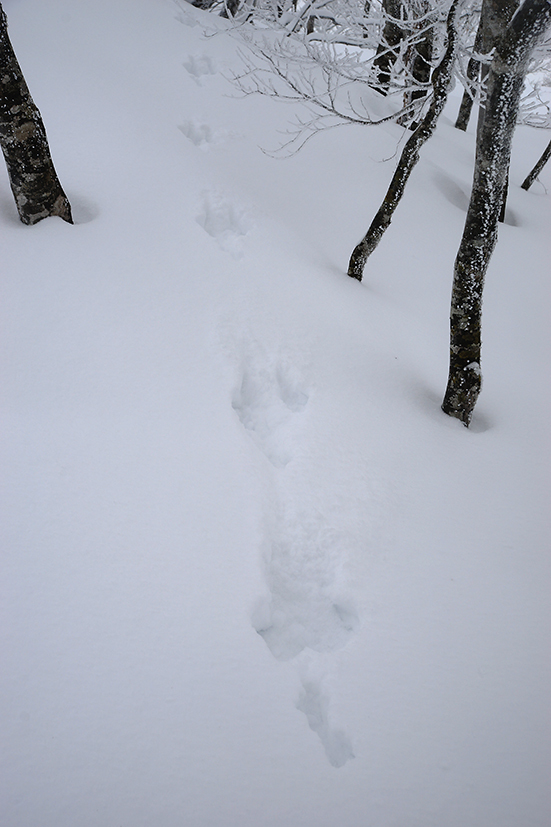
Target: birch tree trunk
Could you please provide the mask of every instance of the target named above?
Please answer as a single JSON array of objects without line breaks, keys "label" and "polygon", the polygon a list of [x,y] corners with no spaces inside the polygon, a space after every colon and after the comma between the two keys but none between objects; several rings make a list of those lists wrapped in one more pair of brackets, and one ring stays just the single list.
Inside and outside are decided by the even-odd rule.
[{"label": "birch tree trunk", "polygon": [[7,167],[10,183],[21,221],[26,224],[32,225],[49,216],[57,216],[73,224],[70,205],[56,174],[50,154],[45,130],[40,114],[31,97],[8,36],[6,16],[0,3],[0,143]]},{"label": "birch tree trunk", "polygon": [[481,386],[481,316],[484,279],[497,238],[498,220],[509,163],[512,138],[516,122],[521,92],[530,54],[551,21],[551,0],[525,0],[497,45],[488,75],[485,115],[477,136],[477,148],[472,193],[463,234],[455,263],[450,320],[450,365],[448,382],[442,406],[445,413],[462,421],[465,426],[469,426]]}]

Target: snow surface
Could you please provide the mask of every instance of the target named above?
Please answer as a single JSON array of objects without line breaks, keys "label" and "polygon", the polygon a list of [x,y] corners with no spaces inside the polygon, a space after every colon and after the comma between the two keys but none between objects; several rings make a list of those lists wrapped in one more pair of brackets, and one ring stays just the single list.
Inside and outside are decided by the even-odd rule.
[{"label": "snow surface", "polygon": [[75,227],[53,218],[30,228],[19,223],[4,172],[0,183],[2,356],[2,825],[16,827],[545,827],[551,822],[549,688],[550,587],[549,282],[551,169],[526,193],[518,187],[549,141],[546,132],[520,127],[515,138],[509,208],[487,279],[484,326],[483,390],[470,431],[438,409],[446,381],[450,286],[472,178],[474,136],[452,129],[459,89],[422,155],[391,227],[369,262],[363,285],[344,277],[348,256],[373,216],[389,181],[403,130],[395,125],[324,132],[288,161],[276,161],[259,151],[276,147],[293,110],[262,98],[235,99],[223,75],[239,62],[224,20],[217,36],[203,37],[204,12],[165,0],[3,0],[14,47],[47,128],[55,164],[75,210]]}]

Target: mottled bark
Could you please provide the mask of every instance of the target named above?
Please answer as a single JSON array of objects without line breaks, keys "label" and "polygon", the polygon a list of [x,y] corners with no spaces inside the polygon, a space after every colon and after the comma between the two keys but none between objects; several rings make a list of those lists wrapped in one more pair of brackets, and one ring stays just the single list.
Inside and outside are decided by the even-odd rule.
[{"label": "mottled bark", "polygon": [[544,167],[551,157],[551,140],[547,146],[542,155],[532,170],[520,186],[525,190],[528,191],[531,186],[543,169]]},{"label": "mottled bark", "polygon": [[427,113],[405,145],[385,198],[365,236],[353,251],[348,268],[348,275],[361,281],[366,261],[377,246],[382,236],[390,224],[396,208],[402,196],[411,173],[418,160],[421,147],[433,134],[439,116],[445,105],[451,80],[456,48],[456,32],[455,19],[459,0],[454,0],[448,16],[447,25],[447,47],[443,58],[433,73],[433,97]]},{"label": "mottled bark", "polygon": [[[428,84],[430,80],[431,68],[431,63],[433,51],[434,31],[432,25],[425,28],[422,38],[414,45],[414,53],[412,65],[412,76],[415,81],[421,84]],[[427,96],[425,90],[414,90],[411,94],[412,100]]]},{"label": "mottled bark", "polygon": [[382,34],[382,39],[378,46],[374,64],[377,71],[378,91],[386,95],[390,82],[392,69],[398,57],[400,44],[405,36],[401,24],[401,16],[402,0],[382,0],[382,8],[387,16]]},{"label": "mottled bark", "polygon": [[[519,5],[520,0],[484,0],[481,11],[480,20],[473,49],[475,54],[484,55],[489,54],[507,27]],[[481,77],[481,62],[473,56],[469,61],[466,72],[469,88],[464,91],[455,127],[465,132],[469,122],[476,91],[476,85]],[[484,71],[481,78],[484,79]]]},{"label": "mottled bark", "polygon": [[547,0],[530,0],[525,2],[512,20],[497,46],[487,79],[487,99],[485,116],[477,137],[477,148],[472,192],[462,239],[455,263],[450,320],[450,366],[448,383],[442,407],[445,413],[469,425],[481,387],[481,316],[484,279],[497,238],[498,219],[509,162],[512,141],[523,83],[531,52],[551,20],[551,3]]},{"label": "mottled bark", "polygon": [[8,36],[6,16],[0,3],[0,143],[7,167],[10,183],[21,221],[31,225],[49,216],[58,216],[72,224],[71,207],[57,176],[50,154],[45,130],[40,114],[31,97]]},{"label": "mottled bark", "polygon": [[[434,35],[434,28],[425,21],[423,23],[423,30],[422,35],[412,48],[410,56],[411,65],[410,69],[412,78],[414,82],[427,86],[430,81],[431,72],[432,68],[431,63],[433,53]],[[428,91],[423,89],[415,89],[410,92],[406,92],[404,99],[404,105],[407,106],[418,100],[426,98]],[[409,129],[414,130],[417,128],[418,124],[414,119],[407,124]],[[424,11],[428,11],[428,7],[424,7]],[[409,115],[408,120],[413,116]]]}]

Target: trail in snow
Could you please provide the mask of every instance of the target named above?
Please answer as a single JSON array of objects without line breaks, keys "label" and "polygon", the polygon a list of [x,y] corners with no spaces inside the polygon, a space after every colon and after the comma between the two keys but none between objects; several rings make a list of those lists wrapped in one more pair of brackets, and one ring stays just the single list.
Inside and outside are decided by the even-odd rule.
[{"label": "trail in snow", "polygon": [[[240,350],[240,367],[232,398],[232,406],[247,434],[269,463],[266,467],[272,500],[265,518],[264,561],[267,595],[258,602],[251,619],[253,626],[276,659],[283,661],[295,660],[300,670],[304,671],[301,655],[306,652],[310,661],[314,653],[331,653],[343,647],[359,624],[358,614],[348,596],[342,572],[348,549],[348,537],[331,524],[314,498],[307,499],[303,493],[308,487],[308,410],[312,389],[299,365],[300,356],[291,352],[267,353],[258,340],[245,343],[241,340],[237,346]],[[309,726],[319,737],[330,763],[336,767],[343,766],[354,754],[346,733],[331,725],[330,700],[324,686],[324,672],[308,669],[301,678],[302,690],[296,705],[306,716]]]},{"label": "trail in snow", "polygon": [[[348,595],[342,573],[351,539],[327,517],[324,503],[303,495],[311,471],[308,461],[308,413],[312,390],[300,355],[282,344],[276,336],[269,351],[262,343],[263,337],[250,331],[246,336],[237,319],[229,321],[230,350],[237,361],[237,374],[231,398],[231,405],[247,435],[267,461],[266,470],[270,501],[264,521],[264,566],[267,594],[259,600],[251,618],[252,624],[275,658],[281,661],[295,661],[299,670],[301,688],[295,707],[306,716],[309,727],[318,735],[331,766],[340,767],[355,756],[348,736],[331,722],[331,704],[325,681],[328,665],[311,663],[317,654],[324,656],[344,647],[359,624],[357,612]],[[251,210],[240,205],[235,198],[210,190],[204,192],[197,223],[233,258],[240,259],[245,255],[245,238],[252,228]],[[223,129],[215,129],[198,117],[191,117],[178,128],[195,147],[204,151],[224,141],[230,133]],[[184,65],[192,80],[200,84],[203,77],[217,73],[217,64],[207,55],[190,55]],[[251,306],[247,315],[254,320],[258,309]]]},{"label": "trail in snow", "polygon": [[297,703],[297,708],[306,715],[309,726],[319,737],[324,748],[329,761],[336,768],[342,767],[351,759],[355,757],[349,738],[344,731],[331,725],[329,713],[329,700],[320,683],[312,680],[303,680],[303,690]]},{"label": "trail in snow", "polygon": [[233,394],[232,405],[243,425],[258,446],[275,467],[284,467],[289,463],[293,455],[291,444],[295,415],[304,411],[309,399],[309,392],[296,367],[290,362],[277,361],[271,364],[267,356],[260,362],[257,355],[249,358],[242,368],[242,377]]},{"label": "trail in snow", "polygon": [[214,146],[224,143],[231,135],[230,131],[223,129],[215,129],[208,123],[198,118],[193,118],[181,124],[179,128],[183,135],[193,144],[202,150],[207,151]]},{"label": "trail in snow", "polygon": [[211,56],[204,54],[199,55],[189,55],[187,59],[183,64],[184,67],[190,76],[198,85],[202,85],[202,80],[203,76],[214,75],[218,73],[218,66],[215,60]]}]

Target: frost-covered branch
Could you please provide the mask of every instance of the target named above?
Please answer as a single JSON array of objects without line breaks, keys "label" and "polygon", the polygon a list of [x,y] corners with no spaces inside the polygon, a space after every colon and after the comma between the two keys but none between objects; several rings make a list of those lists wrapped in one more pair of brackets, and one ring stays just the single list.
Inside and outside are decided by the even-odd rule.
[{"label": "frost-covered branch", "polygon": [[[392,0],[383,0],[383,5],[368,18],[359,16],[359,9],[365,8],[350,0],[313,0],[269,23],[256,17],[254,26],[236,26],[234,32],[243,45],[240,54],[244,67],[230,76],[232,82],[243,95],[259,94],[282,101],[303,103],[308,117],[295,119],[282,150],[296,149],[320,130],[342,124],[374,125],[392,120],[415,126],[430,103],[434,91],[430,78],[433,66],[439,64],[444,48],[445,10],[447,15],[452,0],[408,0],[392,7]],[[385,9],[392,8],[396,14],[400,6],[400,41],[390,45],[383,36],[390,24],[397,26],[397,18],[392,18]],[[379,33],[376,42],[366,36],[366,19],[377,23]],[[297,23],[307,17],[310,23],[315,17],[315,23],[297,30]],[[392,61],[382,62],[392,53]]]}]

